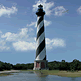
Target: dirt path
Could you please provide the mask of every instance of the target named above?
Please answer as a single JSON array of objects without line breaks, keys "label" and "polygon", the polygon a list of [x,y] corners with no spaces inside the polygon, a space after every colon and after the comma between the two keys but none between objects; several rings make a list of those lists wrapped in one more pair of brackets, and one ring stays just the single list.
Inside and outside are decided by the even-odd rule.
[{"label": "dirt path", "polygon": [[11,70],[9,71],[0,71],[0,75],[2,73],[11,73],[20,72],[20,70]]}]

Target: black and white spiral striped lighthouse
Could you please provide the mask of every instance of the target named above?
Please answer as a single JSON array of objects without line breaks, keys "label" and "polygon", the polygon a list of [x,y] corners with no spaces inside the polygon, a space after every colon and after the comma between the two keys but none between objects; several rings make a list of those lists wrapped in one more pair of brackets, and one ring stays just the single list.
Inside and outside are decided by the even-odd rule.
[{"label": "black and white spiral striped lighthouse", "polygon": [[38,9],[36,13],[37,17],[37,40],[36,38],[37,43],[36,56],[34,63],[34,67],[33,70],[39,70],[42,69],[40,70],[44,69],[48,69],[48,63],[47,65],[48,61],[46,59],[46,50],[45,39],[44,26],[44,19],[45,11],[43,11],[43,6],[40,4],[38,7]]}]

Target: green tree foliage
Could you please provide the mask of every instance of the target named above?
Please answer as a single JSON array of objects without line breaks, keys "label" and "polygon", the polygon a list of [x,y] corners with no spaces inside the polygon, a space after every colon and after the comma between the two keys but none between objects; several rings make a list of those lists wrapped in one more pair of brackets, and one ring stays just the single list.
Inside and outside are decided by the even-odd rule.
[{"label": "green tree foliage", "polygon": [[13,66],[13,69],[18,70],[27,70],[27,65],[25,64],[21,64],[17,63],[17,64]]},{"label": "green tree foliage", "polygon": [[65,71],[71,70],[69,71],[81,70],[81,62],[78,60],[75,59],[71,62],[65,62],[65,60],[63,60],[60,62],[55,61],[53,62],[48,62],[49,71],[50,70],[67,70]]},{"label": "green tree foliage", "polygon": [[[81,70],[81,62],[79,60],[75,59],[71,62],[65,62],[65,60],[60,61],[62,62],[56,61],[48,62],[49,71],[50,70],[68,70],[66,71],[71,70],[69,71]],[[0,71],[7,70],[15,69],[16,70],[22,70],[33,69],[34,65],[34,63],[22,64],[18,63],[15,65],[8,63],[4,62],[6,63],[0,61]]]},{"label": "green tree foliage", "polygon": [[0,71],[13,69],[13,65],[9,63],[4,62],[6,63],[0,61]]},{"label": "green tree foliage", "polygon": [[27,64],[27,68],[28,67],[27,69],[32,69],[34,68],[34,63],[29,64],[31,63]]}]

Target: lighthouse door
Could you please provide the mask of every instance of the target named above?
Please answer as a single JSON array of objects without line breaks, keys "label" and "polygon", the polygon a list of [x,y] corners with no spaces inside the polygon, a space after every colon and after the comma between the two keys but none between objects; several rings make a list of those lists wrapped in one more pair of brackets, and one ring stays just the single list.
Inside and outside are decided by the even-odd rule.
[{"label": "lighthouse door", "polygon": [[36,65],[36,67],[39,67],[39,62],[37,62]]},{"label": "lighthouse door", "polygon": [[45,66],[44,62],[41,62],[41,68],[45,68]]}]

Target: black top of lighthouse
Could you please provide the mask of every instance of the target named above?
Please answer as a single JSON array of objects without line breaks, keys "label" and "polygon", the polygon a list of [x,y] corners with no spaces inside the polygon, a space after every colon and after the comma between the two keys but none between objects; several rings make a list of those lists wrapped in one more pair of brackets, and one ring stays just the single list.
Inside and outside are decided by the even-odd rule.
[{"label": "black top of lighthouse", "polygon": [[37,16],[41,16],[45,15],[45,10],[44,12],[43,7],[40,3],[40,5],[38,5],[38,9],[36,13]]},{"label": "black top of lighthouse", "polygon": [[41,5],[41,4],[37,6],[39,7],[44,7]]}]

